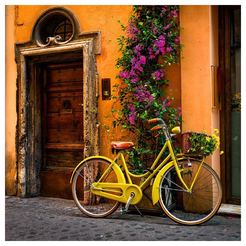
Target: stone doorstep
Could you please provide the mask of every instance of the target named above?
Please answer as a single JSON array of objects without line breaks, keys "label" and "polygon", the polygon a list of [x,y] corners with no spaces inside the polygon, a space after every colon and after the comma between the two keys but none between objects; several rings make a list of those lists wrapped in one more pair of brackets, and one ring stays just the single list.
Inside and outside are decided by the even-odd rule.
[{"label": "stone doorstep", "polygon": [[221,204],[221,206],[218,212],[218,214],[226,214],[237,215],[241,216],[241,205],[227,204]]}]

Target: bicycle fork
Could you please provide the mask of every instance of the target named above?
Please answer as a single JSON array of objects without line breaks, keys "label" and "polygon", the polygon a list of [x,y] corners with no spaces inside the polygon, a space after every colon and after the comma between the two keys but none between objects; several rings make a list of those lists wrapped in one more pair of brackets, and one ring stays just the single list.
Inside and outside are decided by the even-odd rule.
[{"label": "bicycle fork", "polygon": [[[176,171],[178,175],[179,179],[185,188],[185,189],[188,193],[192,193],[192,190],[195,183],[200,172],[202,166],[204,162],[204,158],[203,158],[198,168],[192,181],[189,188],[188,186],[187,186],[181,174],[183,170],[175,167],[176,169]],[[192,166],[192,162],[191,164],[190,159],[188,159],[188,167],[191,167]],[[178,165],[176,166],[178,167]]]}]

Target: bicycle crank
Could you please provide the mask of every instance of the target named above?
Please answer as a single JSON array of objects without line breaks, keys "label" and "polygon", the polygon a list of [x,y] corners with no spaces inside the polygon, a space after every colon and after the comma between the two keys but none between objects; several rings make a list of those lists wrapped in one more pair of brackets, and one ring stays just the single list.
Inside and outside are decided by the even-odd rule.
[{"label": "bicycle crank", "polygon": [[130,205],[133,198],[134,198],[135,194],[136,193],[132,192],[131,193],[124,208],[122,206],[121,212],[122,214],[127,212],[129,208],[129,204]]}]

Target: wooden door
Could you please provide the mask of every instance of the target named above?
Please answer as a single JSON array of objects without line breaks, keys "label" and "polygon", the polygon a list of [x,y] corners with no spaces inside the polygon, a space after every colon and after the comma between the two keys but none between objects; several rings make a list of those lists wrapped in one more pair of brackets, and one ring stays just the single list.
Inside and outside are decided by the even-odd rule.
[{"label": "wooden door", "polygon": [[81,62],[69,62],[71,63],[55,64],[46,64],[43,68],[43,111],[42,115],[43,121],[43,163],[41,173],[41,195],[47,196],[67,198],[71,198],[71,189],[69,181],[74,165],[83,159],[83,154],[83,72],[83,66]]}]

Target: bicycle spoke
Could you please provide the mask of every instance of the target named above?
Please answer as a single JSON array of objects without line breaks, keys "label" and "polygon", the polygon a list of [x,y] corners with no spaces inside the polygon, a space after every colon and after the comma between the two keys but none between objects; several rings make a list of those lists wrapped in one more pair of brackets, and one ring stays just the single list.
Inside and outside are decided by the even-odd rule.
[{"label": "bicycle spoke", "polygon": [[187,192],[186,191],[184,188],[180,186],[176,183],[169,179],[165,177],[164,179],[175,185],[183,191]]},{"label": "bicycle spoke", "polygon": [[84,175],[83,177],[80,172],[76,171],[77,174],[84,179]]},{"label": "bicycle spoke", "polygon": [[176,191],[185,192],[189,193],[189,192],[183,189],[181,190],[182,189],[168,188],[160,188],[164,190]]}]

